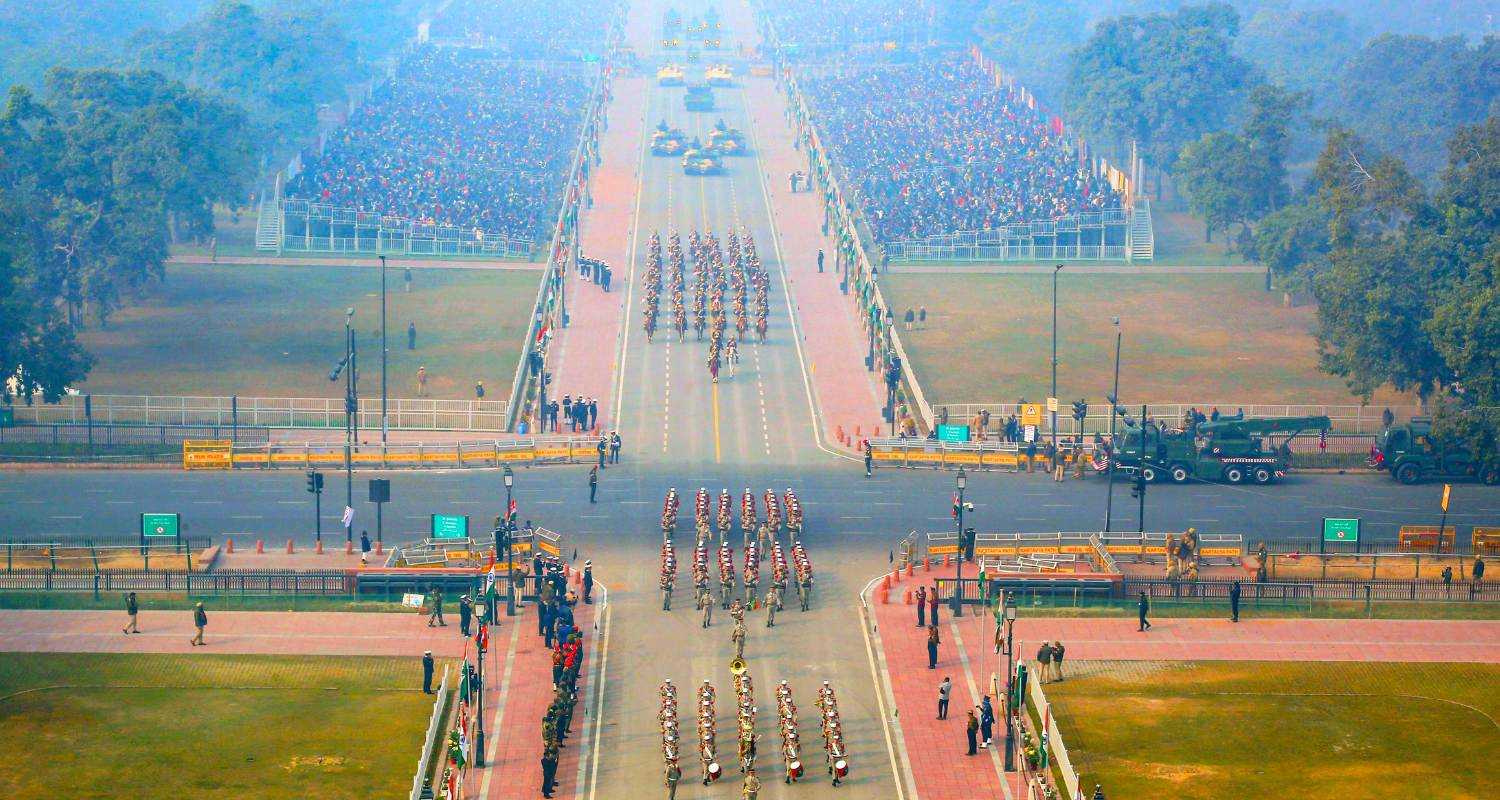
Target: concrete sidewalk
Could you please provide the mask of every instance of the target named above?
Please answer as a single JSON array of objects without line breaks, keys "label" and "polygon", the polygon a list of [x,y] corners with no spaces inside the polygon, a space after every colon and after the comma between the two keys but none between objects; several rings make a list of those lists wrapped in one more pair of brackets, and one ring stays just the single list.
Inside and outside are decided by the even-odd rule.
[{"label": "concrete sidewalk", "polygon": [[216,610],[211,600],[204,601],[208,617],[204,648],[188,644],[194,633],[191,610],[156,611],[143,609],[138,616],[140,635],[121,633],[127,619],[123,611],[115,612],[94,611],[0,610],[0,652],[186,653],[191,652],[272,655],[365,655],[418,657],[429,648],[436,657],[461,657],[465,640],[458,633],[457,613],[450,615],[448,627],[427,628],[426,617],[415,610],[407,613],[311,612],[252,612]]}]

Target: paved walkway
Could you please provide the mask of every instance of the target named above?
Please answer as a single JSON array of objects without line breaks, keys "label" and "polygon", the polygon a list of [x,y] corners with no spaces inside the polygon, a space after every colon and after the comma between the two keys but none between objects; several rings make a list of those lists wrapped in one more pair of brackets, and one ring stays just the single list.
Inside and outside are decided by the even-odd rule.
[{"label": "paved walkway", "polygon": [[[1135,617],[1082,619],[1028,617],[1024,607],[1013,631],[1017,655],[1030,660],[1043,640],[1062,640],[1067,647],[1068,661],[1091,660],[1258,660],[1500,663],[1500,621],[1293,619],[1258,619],[1248,610],[1237,625],[1226,618],[1159,618],[1148,633],[1138,633]],[[917,627],[916,607],[902,602],[905,591],[919,584],[908,578],[890,589],[890,603],[873,605],[888,678],[896,701],[900,729],[920,798],[931,800],[1000,796],[1001,753],[995,752],[967,758],[964,725],[967,712],[1003,678],[1005,659],[994,651],[994,617],[969,613],[955,621],[945,603],[940,610],[941,645],[936,669],[927,669],[926,632]],[[954,681],[948,721],[936,721],[937,686],[945,675]],[[939,568],[927,573],[918,567],[916,580],[927,579],[943,573]]]},{"label": "paved walkway", "polygon": [[142,611],[138,617],[141,635],[126,635],[120,632],[126,621],[124,612],[28,610],[0,610],[0,652],[207,653],[252,654],[417,656],[429,649],[438,657],[460,657],[465,640],[458,635],[456,613],[447,628],[427,628],[425,617],[417,613],[265,612],[217,611],[211,601],[205,603],[209,618],[205,636],[206,648],[189,645],[194,632],[191,611]]},{"label": "paved walkway", "polygon": [[[551,682],[551,652],[537,632],[532,606],[521,609],[517,621],[493,639],[494,648],[485,666],[487,677],[485,698],[487,739],[486,768],[472,770],[464,790],[464,800],[540,797],[542,741],[541,724],[554,692]],[[561,800],[574,797],[580,776],[579,763],[593,735],[594,724],[590,699],[590,677],[600,638],[594,627],[596,606],[579,603],[575,608],[575,623],[584,633],[583,662],[580,669],[578,699],[570,734],[561,747],[554,798]]]},{"label": "paved walkway", "polygon": [[[769,172],[767,182],[787,275],[787,290],[795,305],[803,336],[802,344],[821,414],[822,437],[829,447],[839,447],[834,433],[840,426],[852,436],[856,428],[867,438],[877,426],[889,431],[879,416],[882,400],[871,373],[863,367],[868,344],[856,318],[850,297],[840,293],[835,253],[836,240],[821,233],[822,212],[818,192],[791,193],[787,176],[794,170],[807,170],[806,154],[792,146],[795,139],[784,116],[785,102],[770,79],[745,79],[745,94],[756,132],[755,145],[760,148],[760,163]],[[825,272],[818,273],[816,255],[819,248],[825,251]]]},{"label": "paved walkway", "polygon": [[638,188],[646,87],[644,78],[626,75],[614,79],[614,96],[607,114],[608,128],[601,136],[601,163],[595,169],[590,183],[594,204],[582,212],[580,224],[583,255],[604,261],[613,269],[611,291],[607,293],[575,272],[567,277],[566,291],[569,325],[557,336],[550,365],[554,378],[548,397],[580,396],[596,398],[599,404],[598,423],[602,431],[614,428],[612,388],[616,371],[623,310],[631,277],[631,259],[634,255],[631,239]]}]

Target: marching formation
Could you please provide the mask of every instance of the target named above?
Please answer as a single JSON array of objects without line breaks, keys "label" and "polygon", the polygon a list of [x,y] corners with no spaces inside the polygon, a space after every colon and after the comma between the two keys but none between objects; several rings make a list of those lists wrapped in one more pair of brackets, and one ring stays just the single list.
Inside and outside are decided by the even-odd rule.
[{"label": "marching formation", "polygon": [[[691,232],[686,252],[677,231],[669,232],[664,255],[659,232],[653,233],[648,243],[643,316],[643,330],[649,342],[653,341],[661,313],[661,296],[664,290],[668,298],[669,323],[679,342],[686,341],[691,310],[691,326],[699,342],[708,334],[709,352],[706,364],[712,380],[716,383],[724,366],[732,377],[739,359],[739,344],[751,329],[751,306],[753,302],[754,329],[759,342],[766,342],[769,313],[769,279],[748,232],[737,234],[731,230],[723,247],[717,235]],[[686,302],[688,260],[692,261],[693,275],[691,309]],[[734,333],[727,334],[730,313],[734,318]],[[726,296],[730,305],[726,313]]]}]

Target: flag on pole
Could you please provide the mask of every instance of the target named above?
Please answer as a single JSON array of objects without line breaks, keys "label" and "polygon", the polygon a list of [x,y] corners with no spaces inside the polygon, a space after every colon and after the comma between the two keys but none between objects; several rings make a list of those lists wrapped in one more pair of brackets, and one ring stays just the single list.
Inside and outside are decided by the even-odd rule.
[{"label": "flag on pole", "polygon": [[1449,504],[1451,492],[1451,484],[1444,484],[1441,500],[1441,509],[1445,514],[1449,509]]},{"label": "flag on pole", "polygon": [[342,525],[346,528],[351,528],[354,517],[354,511],[352,507],[346,506],[342,515]]},{"label": "flag on pole", "polygon": [[959,514],[960,504],[959,495],[955,492],[952,497],[952,518],[957,519]]}]

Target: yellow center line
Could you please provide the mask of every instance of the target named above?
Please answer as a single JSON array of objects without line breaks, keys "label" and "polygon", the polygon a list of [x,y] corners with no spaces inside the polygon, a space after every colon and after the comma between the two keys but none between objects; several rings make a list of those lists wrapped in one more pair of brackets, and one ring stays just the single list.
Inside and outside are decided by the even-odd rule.
[{"label": "yellow center line", "polygon": [[720,420],[719,397],[718,383],[711,383],[712,391],[713,425],[715,456],[716,463],[721,462]]}]

